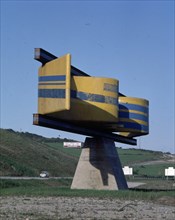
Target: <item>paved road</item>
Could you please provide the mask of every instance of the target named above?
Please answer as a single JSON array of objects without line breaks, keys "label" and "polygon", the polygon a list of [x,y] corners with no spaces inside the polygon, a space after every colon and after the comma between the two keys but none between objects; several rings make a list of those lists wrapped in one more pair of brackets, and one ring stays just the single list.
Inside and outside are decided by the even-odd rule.
[{"label": "paved road", "polygon": [[[12,180],[33,180],[31,179],[36,180],[41,180],[56,179],[73,179],[73,177],[51,177],[47,178],[35,177],[20,177],[0,176],[0,181],[1,179]],[[146,183],[138,182],[127,182],[128,186],[128,188],[134,188],[141,185],[145,184]]]},{"label": "paved road", "polygon": [[9,180],[7,179],[14,180],[32,180],[32,179],[36,180],[40,180],[55,179],[73,179],[73,177],[51,177],[47,178],[35,177],[21,177],[7,176],[0,176],[0,179],[5,179]]},{"label": "paved road", "polygon": [[150,161],[140,162],[136,163],[138,162],[131,164],[134,165],[150,165],[159,164],[172,163],[172,164],[175,163],[175,159],[170,159],[172,160],[156,160]]}]

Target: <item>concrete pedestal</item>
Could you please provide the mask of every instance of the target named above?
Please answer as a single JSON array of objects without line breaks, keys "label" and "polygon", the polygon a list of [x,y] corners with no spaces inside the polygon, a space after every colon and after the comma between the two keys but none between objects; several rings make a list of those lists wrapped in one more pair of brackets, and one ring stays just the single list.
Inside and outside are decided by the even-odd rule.
[{"label": "concrete pedestal", "polygon": [[118,154],[115,146],[114,141],[104,138],[86,138],[85,144],[82,151],[76,170],[71,187],[71,189],[86,189],[109,190],[128,189],[127,183],[124,175]]}]

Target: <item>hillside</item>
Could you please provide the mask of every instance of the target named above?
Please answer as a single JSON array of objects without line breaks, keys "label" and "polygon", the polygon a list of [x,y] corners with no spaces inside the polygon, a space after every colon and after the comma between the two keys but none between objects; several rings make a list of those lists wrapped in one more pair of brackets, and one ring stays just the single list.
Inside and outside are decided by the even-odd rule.
[{"label": "hillside", "polygon": [[[12,130],[7,130],[1,129],[0,132],[0,176],[12,175],[23,176],[39,176],[40,171],[45,170],[49,171],[52,176],[72,176],[74,172],[78,159],[76,156],[66,154],[66,152],[58,150],[62,148],[63,139],[56,138],[52,139],[44,138],[44,137],[28,133],[15,132]],[[57,147],[53,147],[49,145],[49,141],[56,142]]]},{"label": "hillside", "polygon": [[[51,176],[73,176],[75,171],[79,156],[81,152],[81,149],[71,149],[63,148],[63,141],[70,141],[69,139],[51,138],[46,138],[35,134],[20,132],[16,132],[10,129],[0,129],[0,176],[38,176],[42,170],[47,170]],[[162,161],[162,165],[161,172],[158,173],[162,175],[164,168],[173,164],[168,161],[172,158],[172,155],[166,154],[159,152],[137,149],[124,149],[118,148],[118,152],[123,166],[126,165],[131,165],[136,167],[137,174],[141,174],[148,170],[149,166],[149,162],[147,165],[143,164],[149,161]]]}]

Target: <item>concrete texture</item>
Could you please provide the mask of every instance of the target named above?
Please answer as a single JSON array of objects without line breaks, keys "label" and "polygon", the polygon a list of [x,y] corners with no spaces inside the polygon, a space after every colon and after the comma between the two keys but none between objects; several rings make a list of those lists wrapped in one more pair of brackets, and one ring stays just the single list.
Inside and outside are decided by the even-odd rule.
[{"label": "concrete texture", "polygon": [[80,157],[71,187],[71,189],[95,189],[100,190],[102,189],[107,190],[111,190],[126,189],[128,188],[127,184],[122,168],[119,157],[117,153],[115,145],[113,141],[105,138],[86,138],[85,144],[82,150]]}]

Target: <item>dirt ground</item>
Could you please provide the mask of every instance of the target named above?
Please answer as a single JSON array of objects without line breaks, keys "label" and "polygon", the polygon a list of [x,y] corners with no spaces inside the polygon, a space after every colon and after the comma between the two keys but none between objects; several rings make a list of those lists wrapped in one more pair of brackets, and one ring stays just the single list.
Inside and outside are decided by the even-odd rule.
[{"label": "dirt ground", "polygon": [[171,199],[162,197],[160,200],[161,204],[145,202],[146,201],[137,201],[139,200],[130,201],[114,199],[83,198],[77,197],[70,198],[68,197],[0,197],[0,219],[5,220],[32,220],[47,219],[53,220],[57,219],[84,220],[96,220],[94,219],[103,220],[111,219],[120,220],[160,220],[162,219],[171,220],[175,219],[175,201]]}]

